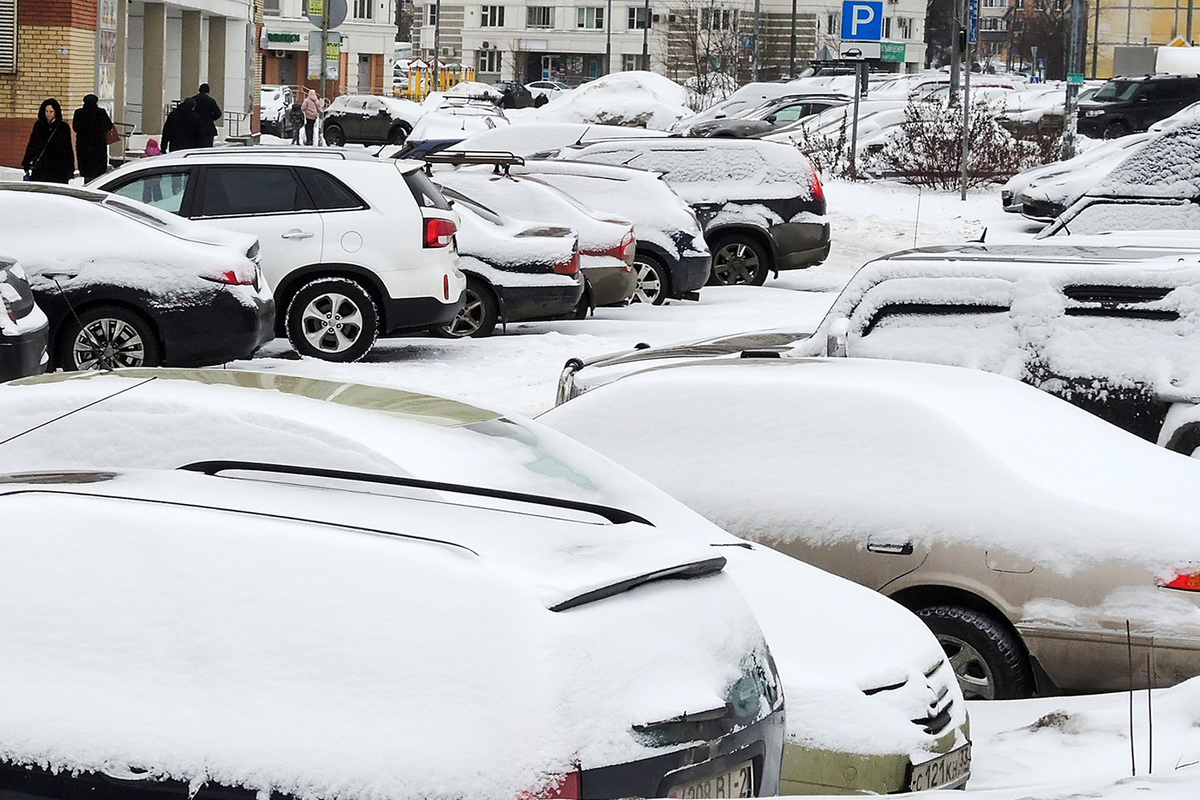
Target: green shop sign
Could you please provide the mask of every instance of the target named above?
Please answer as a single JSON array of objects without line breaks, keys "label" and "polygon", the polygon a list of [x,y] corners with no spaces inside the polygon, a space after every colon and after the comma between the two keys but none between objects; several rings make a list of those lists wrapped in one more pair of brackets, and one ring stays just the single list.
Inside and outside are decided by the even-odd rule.
[{"label": "green shop sign", "polygon": [[298,43],[300,40],[300,34],[296,33],[272,33],[268,32],[268,41],[272,43]]},{"label": "green shop sign", "polygon": [[906,47],[905,43],[885,42],[880,42],[881,50],[881,60],[884,62],[903,63],[905,61]]}]

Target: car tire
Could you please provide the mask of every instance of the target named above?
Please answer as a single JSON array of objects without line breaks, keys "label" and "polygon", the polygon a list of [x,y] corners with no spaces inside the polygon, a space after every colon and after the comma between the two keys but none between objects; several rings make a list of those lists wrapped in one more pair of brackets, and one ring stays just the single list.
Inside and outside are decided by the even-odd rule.
[{"label": "car tire", "polygon": [[590,286],[585,280],[585,288],[571,316],[577,320],[582,320],[586,319],[590,311],[592,311],[593,304]]},{"label": "car tire", "polygon": [[387,142],[392,145],[401,145],[406,141],[408,136],[412,130],[406,125],[402,123],[394,126],[389,132]]},{"label": "car tire", "polygon": [[950,605],[940,605],[919,609],[916,613],[932,631],[945,651],[966,699],[1019,699],[1034,695],[1035,686],[1028,659],[1023,646],[1015,634],[1006,626],[989,615],[967,608]]},{"label": "car tire", "polygon": [[463,310],[452,320],[444,325],[431,327],[433,334],[447,338],[481,338],[491,335],[499,319],[499,304],[493,291],[485,282],[472,276],[468,276]]},{"label": "car tire", "polygon": [[287,337],[293,348],[301,355],[337,362],[351,362],[359,360],[371,349],[379,333],[379,317],[377,305],[370,292],[354,279],[339,277],[325,277],[309,281],[293,295],[287,306],[285,325]]},{"label": "car tire", "polygon": [[333,124],[326,127],[325,132],[325,141],[327,145],[340,147],[345,145],[346,139],[344,132],[338,125]]},{"label": "car tire", "polygon": [[1121,138],[1131,133],[1130,127],[1123,121],[1118,120],[1112,122],[1104,129],[1103,138],[1107,140]]},{"label": "car tire", "polygon": [[710,285],[751,285],[760,286],[765,282],[769,269],[769,256],[760,243],[752,237],[742,234],[734,234],[717,238],[712,244],[712,270],[709,281]]},{"label": "car tire", "polygon": [[56,352],[58,365],[66,371],[107,370],[119,368],[154,367],[160,363],[157,338],[152,324],[135,311],[121,306],[105,305],[87,309],[76,317],[72,315],[64,323],[58,337]]},{"label": "car tire", "polygon": [[634,269],[637,275],[637,285],[631,302],[642,302],[654,305],[662,305],[670,296],[670,279],[668,270],[660,259],[648,253],[637,251],[634,258]]}]

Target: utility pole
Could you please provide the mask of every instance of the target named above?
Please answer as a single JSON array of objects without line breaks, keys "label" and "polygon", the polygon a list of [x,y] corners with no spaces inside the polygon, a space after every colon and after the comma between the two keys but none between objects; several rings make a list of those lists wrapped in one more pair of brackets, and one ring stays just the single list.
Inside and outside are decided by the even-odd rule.
[{"label": "utility pole", "polygon": [[790,46],[789,50],[790,70],[790,78],[796,78],[796,64],[797,42],[796,30],[797,14],[797,0],[792,0],[791,5],[790,30]]},{"label": "utility pole", "polygon": [[441,0],[435,0],[435,18],[434,41],[434,49],[432,69],[432,85],[429,91],[438,91],[439,86],[440,58],[441,3]]},{"label": "utility pole", "polygon": [[[1100,28],[1100,20],[1101,0],[1095,0],[1095,16],[1094,14],[1095,23],[1094,34],[1092,40],[1092,55],[1091,78],[1096,80],[1097,74],[1098,50],[1098,44]],[[1189,0],[1189,9],[1191,4],[1191,0]]]},{"label": "utility pole", "polygon": [[963,26],[963,4],[966,0],[953,0],[953,9],[950,75],[950,88],[949,103],[952,107],[958,103],[960,76],[960,63],[962,56],[962,47],[965,36],[965,30]]},{"label": "utility pole", "polygon": [[752,80],[756,83],[759,79],[759,38],[760,34],[761,0],[755,0],[754,13],[754,27],[753,38],[752,61]]},{"label": "utility pole", "polygon": [[645,0],[644,7],[644,18],[641,66],[643,70],[650,71],[650,64],[648,48],[648,35],[651,19],[650,5],[649,0]]},{"label": "utility pole", "polygon": [[315,138],[319,143],[324,144],[324,123],[326,103],[328,60],[328,50],[330,23],[330,0],[325,0],[322,4],[321,44],[320,63],[320,84],[321,106],[317,126],[318,130]]},{"label": "utility pole", "polygon": [[1063,160],[1074,157],[1076,145],[1076,132],[1075,117],[1077,109],[1077,102],[1080,86],[1075,80],[1082,81],[1086,18],[1086,0],[1073,0],[1070,12],[1070,24],[1067,65],[1068,79],[1066,94],[1064,121]]},{"label": "utility pole", "polygon": [[612,37],[612,0],[607,0],[606,21],[606,30],[605,73],[606,75],[611,73]]}]

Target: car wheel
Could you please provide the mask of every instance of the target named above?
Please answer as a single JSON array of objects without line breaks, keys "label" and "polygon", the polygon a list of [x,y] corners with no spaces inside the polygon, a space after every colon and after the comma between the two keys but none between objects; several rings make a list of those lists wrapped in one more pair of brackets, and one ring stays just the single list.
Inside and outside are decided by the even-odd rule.
[{"label": "car wheel", "polygon": [[431,328],[435,334],[446,338],[487,337],[493,332],[499,317],[499,306],[494,294],[484,282],[468,276],[464,307],[454,319],[443,325]]},{"label": "car wheel", "polygon": [[712,270],[709,283],[715,285],[753,285],[760,286],[765,282],[769,268],[769,258],[762,246],[754,239],[744,235],[733,235],[718,239],[713,245]]},{"label": "car wheel", "polygon": [[325,138],[326,144],[339,147],[344,146],[346,139],[343,130],[337,125],[328,125],[325,130]]},{"label": "car wheel", "polygon": [[581,320],[586,319],[589,313],[592,309],[592,299],[590,285],[587,284],[585,278],[585,288],[574,310],[573,315],[574,319]]},{"label": "car wheel", "polygon": [[1103,139],[1115,139],[1123,137],[1127,135],[1131,132],[1129,127],[1125,122],[1119,121],[1114,121],[1105,128],[1103,135]]},{"label": "car wheel", "polygon": [[406,125],[398,124],[389,131],[387,143],[394,145],[400,145],[404,143],[411,131]]},{"label": "car wheel", "polygon": [[635,254],[634,263],[634,269],[637,275],[637,285],[632,300],[657,305],[662,305],[669,296],[670,290],[668,271],[659,259],[649,254],[639,251]]},{"label": "car wheel", "polygon": [[967,608],[945,605],[918,609],[917,614],[933,632],[945,651],[966,699],[1018,699],[1032,696],[1035,688],[1027,657],[1019,640],[1007,627],[990,616]]},{"label": "car wheel", "polygon": [[289,342],[300,355],[314,357],[329,361],[346,362],[357,361],[370,350],[378,334],[378,313],[376,304],[370,293],[354,279],[327,277],[313,280],[304,285],[291,299],[287,307],[285,327]]},{"label": "car wheel", "polygon": [[98,306],[85,311],[76,318],[72,316],[64,324],[58,340],[57,354],[59,366],[68,371],[91,370],[107,370],[132,367],[153,367],[159,364],[157,340],[152,325],[134,311],[118,306]]}]

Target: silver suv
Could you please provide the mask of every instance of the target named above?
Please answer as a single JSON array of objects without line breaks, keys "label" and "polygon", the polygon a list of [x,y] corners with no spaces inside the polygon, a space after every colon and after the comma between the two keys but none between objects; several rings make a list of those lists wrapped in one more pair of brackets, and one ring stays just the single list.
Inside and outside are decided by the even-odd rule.
[{"label": "silver suv", "polygon": [[465,278],[458,268],[455,238],[458,217],[435,186],[422,174],[420,162],[386,159],[341,150],[253,147],[190,150],[129,164],[89,184],[185,217],[256,235],[260,239],[263,271],[273,290],[278,310],[277,333],[286,336],[299,354],[334,361],[356,361],[369,351],[378,335],[406,329],[422,329],[449,322],[462,310]]}]

